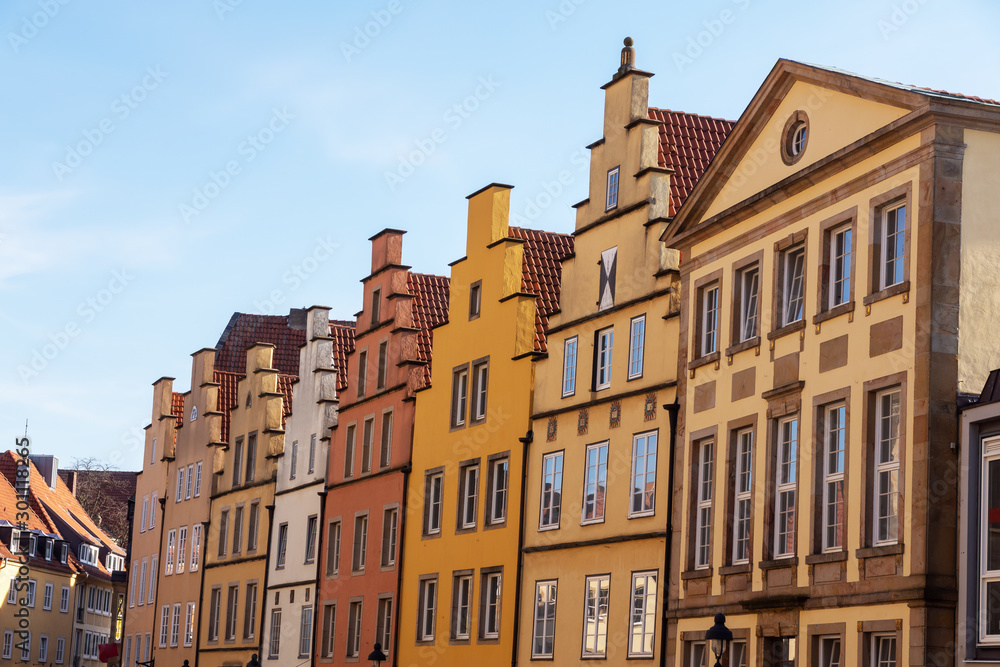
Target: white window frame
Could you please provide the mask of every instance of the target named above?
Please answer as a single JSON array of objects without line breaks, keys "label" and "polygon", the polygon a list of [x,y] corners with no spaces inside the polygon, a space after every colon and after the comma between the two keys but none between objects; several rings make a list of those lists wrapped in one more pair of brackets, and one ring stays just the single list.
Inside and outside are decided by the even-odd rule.
[{"label": "white window frame", "polygon": [[[840,635],[826,635],[817,637],[817,649],[819,662],[818,663],[819,667],[842,667],[843,663],[843,643]],[[837,660],[833,661],[836,654]]]},{"label": "white window frame", "polygon": [[714,282],[701,288],[700,292],[701,324],[699,334],[699,347],[700,357],[719,351],[719,320],[720,298],[720,287],[719,282]]},{"label": "white window frame", "polygon": [[438,589],[438,578],[428,578],[420,581],[420,603],[418,621],[418,641],[425,642],[434,641],[435,635],[436,616]]},{"label": "white window frame", "polygon": [[739,328],[738,343],[744,342],[758,338],[760,331],[759,304],[760,300],[760,266],[757,262],[740,270],[738,278],[740,291],[739,316]]},{"label": "white window frame", "polygon": [[[905,243],[907,228],[907,207],[905,201],[900,201],[894,205],[883,208],[879,214],[879,245],[880,249],[879,266],[879,291],[903,283],[906,278],[905,272],[906,268],[905,259],[906,248]],[[896,225],[895,231],[891,235],[888,228],[890,214],[895,214],[894,218]],[[899,279],[889,275],[890,262],[895,270],[897,261],[899,265]],[[896,241],[898,236],[898,246],[894,245],[890,254],[890,240]],[[902,224],[899,223],[902,216]]]},{"label": "white window frame", "polygon": [[465,641],[471,639],[472,628],[473,584],[473,574],[462,574],[454,577],[453,581],[454,611],[452,633],[452,638],[457,641]]},{"label": "white window frame", "polygon": [[[978,632],[979,643],[985,645],[1000,645],[1000,631],[994,634],[989,633],[988,617],[987,612],[990,606],[988,591],[990,585],[1000,586],[1000,561],[991,568],[989,558],[990,510],[990,464],[996,462],[1000,462],[1000,437],[992,437],[982,440],[982,461],[980,489],[980,508],[981,518],[979,524],[980,563],[979,563]],[[996,482],[1000,482],[1000,469],[998,469]]]},{"label": "white window frame", "polygon": [[310,564],[315,562],[317,541],[318,541],[318,515],[312,515],[307,518],[306,534],[305,557],[304,564]]},{"label": "white window frame", "polygon": [[[547,453],[543,457],[538,531],[553,530],[560,528],[563,478],[564,451]],[[550,490],[546,493],[546,484],[550,485]],[[544,520],[548,512],[548,523]]]},{"label": "white window frame", "polygon": [[[870,645],[871,667],[896,667],[899,663],[899,645],[897,641],[897,637],[895,633],[873,633],[870,637]],[[893,656],[892,660],[881,660],[881,650],[883,641],[891,643]]]},{"label": "white window frame", "polygon": [[481,625],[481,638],[488,640],[499,639],[501,627],[502,577],[502,571],[483,573],[481,585],[481,613],[483,617],[480,621]]},{"label": "white window frame", "polygon": [[507,503],[509,484],[509,458],[505,457],[489,461],[489,471],[488,478],[490,498],[488,503],[489,511],[486,521],[487,525],[493,525],[502,523],[506,521]]},{"label": "white window frame", "polygon": [[349,610],[346,649],[346,657],[349,659],[358,659],[360,654],[361,630],[363,621],[363,600],[352,600],[349,604]]},{"label": "white window frame", "polygon": [[[63,664],[65,656],[65,637],[57,637],[56,643],[55,664]],[[130,645],[127,650],[126,658],[128,658],[131,654]],[[130,640],[131,636],[126,638]],[[132,665],[128,665],[128,667],[132,667]]]},{"label": "white window frame", "polygon": [[732,560],[733,564],[749,563],[752,550],[750,539],[750,532],[753,513],[753,506],[754,434],[752,429],[748,428],[737,431],[736,438],[735,484],[733,515],[733,549]]},{"label": "white window frame", "polygon": [[193,497],[200,497],[201,491],[202,474],[203,462],[199,460],[195,465],[195,481],[194,488]]},{"label": "white window frame", "polygon": [[12,655],[14,641],[13,640],[13,630],[4,630],[2,654],[0,656],[4,659],[10,659]]},{"label": "white window frame", "polygon": [[167,576],[172,575],[174,571],[176,535],[176,529],[171,529],[168,533],[164,575]]},{"label": "white window frame", "polygon": [[185,647],[189,647],[193,645],[193,633],[195,618],[196,602],[188,602],[186,606],[184,640],[183,644]]},{"label": "white window frame", "polygon": [[561,394],[563,398],[575,395],[578,365],[578,336],[573,336],[564,340],[564,347],[562,383],[562,390]]},{"label": "white window frame", "polygon": [[313,609],[311,605],[303,605],[301,609],[300,618],[300,633],[298,651],[298,659],[309,659],[311,652],[311,647],[313,620]]},{"label": "white window frame", "polygon": [[194,471],[194,464],[189,464],[186,471],[185,492],[184,496],[186,500],[191,498],[192,496],[193,477]]},{"label": "white window frame", "polygon": [[200,563],[200,557],[202,530],[202,527],[200,523],[195,523],[192,528],[191,553],[191,559],[189,568],[189,572],[194,572],[198,570]]},{"label": "white window frame", "polygon": [[382,567],[393,567],[396,563],[396,555],[398,543],[398,528],[399,510],[396,506],[384,509],[383,513],[381,563]]},{"label": "white window frame", "polygon": [[583,640],[581,650],[581,657],[586,659],[605,658],[607,653],[608,617],[610,594],[610,575],[604,575],[586,576],[585,583],[583,614]]},{"label": "white window frame", "polygon": [[[60,606],[59,611],[62,613],[68,613],[69,609],[69,604],[70,588],[65,585],[61,587]],[[134,597],[134,588],[132,594]],[[130,606],[134,606],[134,604],[130,604]]]},{"label": "white window frame", "polygon": [[51,583],[45,583],[43,591],[43,610],[51,610],[52,606],[52,602],[54,590],[54,585]]},{"label": "white window frame", "polygon": [[352,572],[364,572],[366,568],[369,517],[367,513],[355,515],[354,530],[352,537]]},{"label": "white window frame", "polygon": [[[146,530],[148,511],[148,497],[144,497],[142,506],[140,522],[140,533],[144,533]],[[12,549],[12,551],[16,551],[16,549]]]},{"label": "white window frame", "polygon": [[[586,446],[583,492],[583,499],[581,511],[581,525],[605,522],[606,509],[609,441],[604,441]],[[602,486],[602,481],[605,495],[603,502],[598,503],[598,491]],[[592,497],[593,512],[588,517],[588,495]],[[600,505],[600,514],[598,514],[598,505]],[[603,464],[601,460],[603,451]]]},{"label": "white window frame", "polygon": [[[777,426],[774,524],[774,558],[787,558],[794,557],[797,537],[797,488],[799,429],[798,415],[779,419]],[[792,526],[783,532],[782,528],[782,517],[784,513],[786,528],[789,522]],[[784,507],[789,508],[783,511],[783,500],[787,503]],[[785,550],[790,541],[792,548]]]},{"label": "white window frame", "polygon": [[424,532],[427,535],[441,534],[443,509],[444,477],[443,472],[436,472],[426,475],[425,485],[425,501],[427,505]]},{"label": "white window frame", "polygon": [[333,576],[339,574],[340,564],[340,554],[342,535],[342,520],[338,519],[330,522],[328,551],[327,554],[327,576]]},{"label": "white window frame", "polygon": [[184,572],[187,553],[187,538],[188,526],[182,526],[178,528],[177,547],[177,554],[175,571],[178,575]]},{"label": "white window frame", "polygon": [[[873,457],[873,542],[877,546],[897,543],[899,538],[899,504],[901,473],[900,465],[903,443],[901,438],[902,396],[901,388],[897,386],[876,393],[875,442]],[[895,434],[891,432],[893,414],[885,415],[883,401],[887,398],[891,400],[895,395],[895,405],[890,404],[890,412],[895,406]],[[883,446],[895,441],[895,459],[883,457]],[[884,512],[882,506],[883,495],[887,498],[892,506],[891,512]],[[890,481],[894,479],[894,485],[886,485],[886,475]],[[888,424],[890,431],[885,432]],[[887,415],[890,421],[886,424]],[[889,445],[890,453],[893,445]]]},{"label": "white window frame", "polygon": [[149,521],[148,525],[147,530],[151,530],[155,528],[155,519],[157,503],[157,492],[153,491],[150,497],[150,504]]},{"label": "white window frame", "polygon": [[477,522],[479,493],[480,469],[478,463],[461,467],[461,503],[459,509],[459,529],[476,529]]},{"label": "white window frame", "polygon": [[477,422],[481,421],[486,418],[487,410],[487,400],[489,373],[489,365],[486,361],[473,365],[472,369],[473,373],[473,386],[474,390],[471,408],[471,422]]},{"label": "white window frame", "polygon": [[595,374],[595,390],[601,390],[609,388],[611,384],[611,379],[613,352],[613,344],[614,330],[612,326],[599,331],[597,335],[597,348],[595,352],[596,357],[595,362],[596,369]]},{"label": "white window frame", "polygon": [[805,243],[800,243],[781,251],[782,273],[782,280],[781,287],[782,293],[780,326],[787,326],[804,320],[805,290]]},{"label": "white window frame", "polygon": [[699,442],[696,446],[697,459],[696,464],[696,473],[697,487],[696,492],[695,565],[695,569],[707,569],[711,563],[714,477],[715,459],[714,451],[715,443],[712,439]]},{"label": "white window frame", "polygon": [[620,179],[620,166],[616,166],[607,172],[606,183],[606,205],[605,212],[610,211],[618,207]]},{"label": "white window frame", "polygon": [[656,491],[656,474],[658,439],[658,431],[649,431],[633,435],[632,448],[632,486],[628,512],[628,518],[648,516],[655,514]]},{"label": "white window frame", "polygon": [[[843,543],[846,513],[846,482],[845,478],[846,460],[846,440],[847,436],[846,419],[847,409],[845,403],[839,403],[824,408],[823,460],[822,519],[822,547],[824,552],[841,551],[844,547]],[[836,493],[838,486],[840,490],[839,500]]]},{"label": "white window frame", "polygon": [[180,636],[180,621],[181,603],[174,603],[172,611],[170,631],[170,647],[178,647]]},{"label": "white window frame", "polygon": [[[380,434],[380,447],[379,468],[382,469],[389,467],[391,463],[392,449],[392,436],[394,417],[394,412],[392,408],[382,411],[382,416]],[[315,444],[315,435],[312,441]]]},{"label": "white window frame", "polygon": [[849,302],[850,298],[853,243],[853,230],[850,222],[830,230],[829,235],[829,255],[828,300],[827,307],[831,309]]},{"label": "white window frame", "polygon": [[646,314],[638,315],[630,320],[629,358],[628,373],[627,380],[633,380],[643,377],[644,361],[644,350],[645,334]]},{"label": "white window frame", "polygon": [[145,604],[146,594],[146,582],[148,559],[144,557],[141,561],[138,596],[138,602],[139,606],[143,606]]},{"label": "white window frame", "polygon": [[451,409],[451,426],[454,428],[465,426],[468,407],[469,379],[469,368],[466,366],[454,371],[453,375]]},{"label": "white window frame", "polygon": [[177,478],[175,498],[175,503],[180,503],[183,499],[184,477],[185,472],[183,468],[177,470]]},{"label": "white window frame", "polygon": [[[631,589],[629,617],[631,625],[631,630],[628,645],[628,657],[651,657],[655,648],[656,610],[658,592],[658,571],[633,572]],[[637,594],[637,585],[641,580],[643,584],[643,590],[641,596]],[[635,645],[637,636],[640,638],[640,647],[637,651]],[[644,650],[647,643],[651,646],[649,650]],[[636,621],[637,614],[641,620]]]},{"label": "white window frame", "polygon": [[[555,645],[555,626],[557,614],[558,586],[558,580],[541,580],[535,582],[535,601],[532,628],[531,647],[531,658],[553,658]],[[541,651],[536,649],[541,641]],[[541,636],[537,634],[540,627],[542,631]],[[545,650],[548,642],[548,651]]]},{"label": "white window frame", "polygon": [[49,637],[46,635],[39,635],[38,662],[42,664],[47,663],[48,649]]},{"label": "white window frame", "polygon": [[279,608],[274,608],[271,613],[270,624],[270,639],[268,645],[268,657],[274,659],[278,659],[280,650],[281,622],[282,610]]},{"label": "white window frame", "polygon": [[372,472],[373,453],[374,431],[375,424],[374,416],[369,416],[364,419],[362,425],[362,451],[361,474],[368,474]]}]

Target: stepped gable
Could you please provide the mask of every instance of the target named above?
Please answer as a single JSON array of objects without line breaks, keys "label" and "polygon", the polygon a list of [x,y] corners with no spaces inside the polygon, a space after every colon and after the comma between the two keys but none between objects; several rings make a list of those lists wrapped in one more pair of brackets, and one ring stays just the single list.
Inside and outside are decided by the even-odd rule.
[{"label": "stepped gable", "polygon": [[256,343],[269,343],[275,345],[272,364],[280,373],[297,376],[299,364],[299,349],[305,342],[305,329],[292,328],[287,315],[275,316],[240,313],[234,313],[216,345],[215,369],[241,374],[245,373],[246,361],[246,351]]},{"label": "stepped gable", "polygon": [[425,362],[422,386],[429,386],[431,381],[431,371],[433,336],[433,328],[448,322],[450,279],[442,276],[409,272],[407,276],[407,288],[414,297],[412,309],[413,326],[419,330],[417,337],[417,351],[418,359]]},{"label": "stepped gable", "polygon": [[534,352],[543,353],[547,351],[546,337],[549,316],[559,310],[562,260],[574,252],[574,238],[570,235],[547,232],[515,227],[509,227],[510,237],[524,240],[524,259],[522,267],[522,292],[536,295],[537,308],[534,341]]},{"label": "stepped gable", "polygon": [[660,121],[658,160],[660,166],[674,171],[670,178],[670,199],[669,216],[673,217],[695,186],[734,126],[735,122],[704,116],[650,107],[648,111],[650,119]]}]

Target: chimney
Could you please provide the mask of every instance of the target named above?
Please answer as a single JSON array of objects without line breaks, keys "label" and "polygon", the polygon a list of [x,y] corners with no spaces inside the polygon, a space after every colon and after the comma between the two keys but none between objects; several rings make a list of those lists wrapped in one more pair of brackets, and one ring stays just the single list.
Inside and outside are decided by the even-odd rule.
[{"label": "chimney", "polygon": [[30,455],[31,462],[36,466],[50,488],[54,490],[57,486],[58,468],[58,458],[52,455]]}]

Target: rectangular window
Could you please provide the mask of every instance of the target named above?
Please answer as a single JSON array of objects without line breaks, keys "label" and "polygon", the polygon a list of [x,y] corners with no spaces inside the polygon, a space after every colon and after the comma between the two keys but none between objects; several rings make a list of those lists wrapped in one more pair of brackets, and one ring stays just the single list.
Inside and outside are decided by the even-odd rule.
[{"label": "rectangular window", "polygon": [[483,573],[481,583],[479,619],[480,625],[479,631],[481,639],[498,639],[500,634],[502,585],[502,572],[497,571]]},{"label": "rectangular window", "polygon": [[276,565],[276,569],[283,569],[285,565],[285,561],[287,548],[288,528],[288,523],[283,523],[279,525]]},{"label": "rectangular window", "polygon": [[221,597],[221,588],[217,586],[212,588],[211,592],[210,603],[208,629],[208,637],[209,641],[217,641],[219,637],[219,628]]},{"label": "rectangular window", "polygon": [[393,411],[385,411],[382,416],[380,453],[379,462],[380,468],[385,468],[389,467],[391,460],[391,449],[393,421]]},{"label": "rectangular window", "polygon": [[481,422],[486,418],[487,410],[488,372],[488,362],[484,362],[476,364],[472,368],[473,379],[472,406],[471,422]]},{"label": "rectangular window", "polygon": [[282,609],[272,609],[270,623],[270,639],[268,647],[268,652],[269,658],[277,659],[279,655],[280,649],[281,623]]},{"label": "rectangular window", "polygon": [[362,455],[361,472],[363,474],[370,473],[372,466],[372,450],[374,422],[373,418],[364,419],[363,426]]},{"label": "rectangular window", "polygon": [[804,316],[803,306],[805,245],[797,245],[781,252],[779,270],[781,274],[779,287],[780,291],[780,315],[779,326],[786,326],[802,320]]},{"label": "rectangular window", "polygon": [[384,654],[389,655],[392,637],[393,602],[392,598],[379,598],[378,602],[376,624],[376,639],[380,644]]},{"label": "rectangular window", "polygon": [[247,551],[252,552],[257,549],[259,529],[259,501],[253,501],[250,505],[248,520],[248,528]]},{"label": "rectangular window", "polygon": [[354,471],[355,446],[356,434],[356,424],[349,424],[347,428],[345,440],[345,458],[344,477],[349,478],[353,477]]},{"label": "rectangular window", "polygon": [[308,460],[308,474],[313,474],[315,471],[317,444],[317,438],[316,434],[312,434],[310,438],[310,442]]},{"label": "rectangular window", "polygon": [[896,667],[897,663],[896,658],[896,636],[893,634],[884,634],[882,635],[874,635],[871,639],[872,667]]},{"label": "rectangular window", "polygon": [[697,494],[696,521],[695,568],[700,569],[709,567],[711,560],[712,508],[714,480],[714,441],[708,441],[697,444]]},{"label": "rectangular window", "polygon": [[361,623],[362,625],[362,601],[351,601],[349,608],[348,630],[347,634],[346,653],[346,658],[358,658],[360,653]]},{"label": "rectangular window", "polygon": [[298,441],[292,441],[290,450],[289,473],[289,480],[294,480],[296,477],[298,457]]},{"label": "rectangular window", "polygon": [[607,328],[596,333],[597,341],[595,359],[595,390],[605,389],[610,387],[611,381],[612,359],[613,349],[613,328]]},{"label": "rectangular window", "polygon": [[764,651],[765,664],[775,667],[794,667],[796,663],[796,639],[793,637],[776,637],[768,639],[765,643]]},{"label": "rectangular window", "polygon": [[183,526],[178,529],[178,547],[177,554],[176,571],[178,574],[183,572],[185,568],[187,556],[187,526]]},{"label": "rectangular window", "polygon": [[305,553],[305,563],[307,564],[315,562],[315,557],[318,523],[318,519],[316,514],[307,518]]},{"label": "rectangular window", "polygon": [[463,367],[453,373],[453,378],[451,408],[451,425],[453,428],[465,425],[467,410],[468,384],[468,369]]},{"label": "rectangular window", "polygon": [[48,637],[43,635],[39,637],[39,644],[38,659],[39,663],[44,663],[47,661],[48,647]]},{"label": "rectangular window", "polygon": [[365,396],[366,392],[367,368],[367,359],[368,355],[367,350],[363,350],[358,353],[358,369],[357,396],[360,398]]},{"label": "rectangular window", "polygon": [[704,356],[718,351],[719,309],[719,286],[717,282],[701,288],[699,296],[700,308],[700,321],[698,347],[699,356]]},{"label": "rectangular window", "polygon": [[180,632],[180,624],[181,604],[176,602],[173,606],[171,623],[170,638],[170,646],[175,647],[178,645]]},{"label": "rectangular window", "polygon": [[481,310],[482,286],[481,281],[477,281],[470,286],[469,311],[469,319],[470,321],[479,317]]},{"label": "rectangular window", "polygon": [[557,580],[536,582],[535,591],[535,605],[532,632],[532,642],[531,657],[536,658],[552,658],[554,651],[554,630],[556,618],[557,590]]},{"label": "rectangular window", "polygon": [[155,464],[156,452],[157,439],[155,436],[152,440],[151,446],[150,465]]},{"label": "rectangular window", "polygon": [[339,574],[340,549],[341,543],[341,521],[330,522],[330,527],[328,540],[327,563],[327,567],[326,571],[328,576]]},{"label": "rectangular window", "polygon": [[479,474],[479,469],[478,465],[465,465],[460,472],[459,511],[458,526],[461,530],[475,528],[478,508]]},{"label": "rectangular window", "polygon": [[396,561],[396,551],[398,535],[398,508],[391,508],[384,511],[383,518],[382,533],[381,566],[388,567],[395,565]]},{"label": "rectangular window", "polygon": [[606,207],[607,212],[617,207],[618,203],[618,194],[620,167],[616,166],[607,172]]},{"label": "rectangular window", "polygon": [[253,639],[257,626],[257,582],[247,583],[246,603],[244,601],[243,618],[243,639]]},{"label": "rectangular window", "polygon": [[195,524],[192,528],[191,564],[189,570],[193,572],[198,570],[200,562],[201,541],[202,533],[202,528],[201,524]]},{"label": "rectangular window", "polygon": [[732,642],[730,646],[730,657],[728,667],[747,667],[747,644],[746,640],[738,640]]},{"label": "rectangular window", "polygon": [[1,658],[10,659],[12,655],[13,645],[13,631],[9,630],[5,630],[4,632],[2,654]]},{"label": "rectangular window", "polygon": [[608,442],[604,442],[588,446],[586,450],[586,469],[585,474],[582,523],[600,522],[604,520],[606,484],[607,486]]},{"label": "rectangular window", "polygon": [[154,555],[151,559],[149,573],[148,594],[147,604],[153,605],[155,600],[155,592],[158,575],[158,556]]},{"label": "rectangular window", "polygon": [[874,520],[876,545],[889,544],[898,542],[898,506],[901,445],[900,440],[900,389],[896,388],[879,393],[876,397],[875,480],[875,515]]},{"label": "rectangular window", "polygon": [[186,606],[184,641],[184,646],[189,647],[193,645],[193,636],[195,619],[196,603],[194,602],[188,602]]},{"label": "rectangular window", "polygon": [[424,535],[439,534],[441,530],[442,498],[443,494],[443,473],[427,473],[425,480],[424,509]]},{"label": "rectangular window", "polygon": [[487,499],[486,522],[489,526],[503,523],[506,519],[507,498],[508,492],[509,458],[495,459],[489,462],[488,482],[489,495]]},{"label": "rectangular window", "polygon": [[375,288],[372,293],[371,300],[371,327],[377,326],[380,322],[381,292],[381,288]]},{"label": "rectangular window", "polygon": [[645,330],[645,315],[634,317],[630,322],[629,361],[628,379],[631,380],[641,377],[643,373]]},{"label": "rectangular window", "polygon": [[737,274],[736,287],[739,293],[737,302],[738,306],[738,328],[735,342],[740,343],[754,339],[759,336],[759,279],[760,273],[759,264],[754,264],[743,269]]},{"label": "rectangular window", "polygon": [[300,623],[300,631],[298,655],[298,659],[308,659],[311,652],[312,628],[312,622],[313,610],[311,605],[306,605],[301,608]]},{"label": "rectangular window", "polygon": [[848,224],[834,229],[829,232],[829,257],[828,300],[827,307],[831,309],[849,302],[851,298],[852,242],[852,226]]},{"label": "rectangular window", "polygon": [[368,515],[362,515],[355,518],[353,541],[353,550],[352,571],[357,572],[364,571],[366,564],[368,529]]},{"label": "rectangular window", "polygon": [[175,496],[175,503],[179,503],[183,500],[184,480],[185,472],[183,468],[177,471],[176,491]]},{"label": "rectangular window", "polygon": [[420,581],[418,609],[418,624],[417,635],[420,641],[433,641],[435,636],[435,627],[437,596],[437,587],[438,583],[436,577]]},{"label": "rectangular window", "polygon": [[[68,586],[62,586],[61,589],[60,606],[59,611],[63,613],[67,613],[69,608],[69,596],[70,590]],[[133,568],[134,566],[134,560],[133,562]]]},{"label": "rectangular window", "polygon": [[560,524],[562,480],[563,472],[563,452],[547,454],[543,457],[541,499],[539,521],[539,529],[558,528]]},{"label": "rectangular window", "polygon": [[575,394],[577,367],[578,338],[574,336],[564,341],[563,373],[562,378],[562,396],[567,397]]},{"label": "rectangular window", "polygon": [[[146,528],[148,511],[148,497],[144,497],[141,511],[140,532],[145,532]],[[16,547],[12,544],[12,551],[17,551]]]},{"label": "rectangular window", "polygon": [[195,475],[194,490],[193,497],[200,497],[201,489],[202,476],[202,472],[203,462],[200,461],[195,464]]},{"label": "rectangular window", "polygon": [[44,586],[43,597],[43,610],[51,610],[52,606],[52,602],[54,586],[50,583],[46,583]]},{"label": "rectangular window", "polygon": [[1000,644],[1000,439],[983,440],[983,459],[980,508],[981,515],[979,541],[981,545],[979,557],[980,562],[979,621],[979,639],[982,644]]},{"label": "rectangular window", "polygon": [[586,577],[585,587],[584,620],[584,635],[582,655],[584,658],[605,657],[607,648],[608,617],[610,584],[610,576],[606,575]]},{"label": "rectangular window", "polygon": [[175,557],[176,529],[168,531],[165,567],[164,575],[169,575],[173,574]]},{"label": "rectangular window", "polygon": [[336,604],[325,604],[323,611],[323,621],[321,641],[321,656],[328,659],[333,658],[334,652],[334,644],[336,625]]},{"label": "rectangular window", "polygon": [[750,541],[753,505],[752,498],[753,464],[753,445],[754,435],[752,430],[746,429],[737,433],[735,470],[736,476],[733,515],[733,546],[732,563],[737,564],[749,563],[751,547]]},{"label": "rectangular window", "polygon": [[879,281],[877,289],[881,290],[902,283],[905,277],[906,204],[905,203],[881,210],[878,220],[879,263],[878,270]]},{"label": "rectangular window", "polygon": [[631,614],[631,633],[628,652],[630,656],[653,656],[657,588],[657,572],[643,572],[632,574]]},{"label": "rectangular window", "polygon": [[823,528],[822,545],[824,551],[839,551],[844,547],[845,492],[846,418],[846,405],[842,404],[826,408],[824,426],[823,488],[822,523]]},{"label": "rectangular window", "polygon": [[226,639],[235,641],[237,633],[238,588],[238,584],[233,584],[228,587],[226,618]]},{"label": "rectangular window", "polygon": [[656,480],[657,432],[650,432],[633,436],[632,471],[633,489],[632,487],[629,517],[653,515],[655,504]]},{"label": "rectangular window", "polygon": [[228,537],[228,526],[229,512],[228,508],[221,511],[220,517],[219,532],[218,557],[221,558],[226,556]]},{"label": "rectangular window", "polygon": [[379,343],[378,356],[377,381],[377,389],[380,390],[385,389],[387,380],[387,366],[388,362],[387,355],[388,341],[383,341]]},{"label": "rectangular window", "polygon": [[472,597],[473,578],[471,574],[464,574],[454,576],[452,591],[453,598],[452,605],[453,609],[452,618],[452,639],[461,641],[470,639],[471,631]]},{"label": "rectangular window", "polygon": [[[58,637],[56,643],[55,664],[61,664],[64,662],[65,652],[65,637]],[[131,656],[131,637],[126,637],[126,664],[129,664]]]},{"label": "rectangular window", "polygon": [[235,441],[233,459],[233,469],[232,486],[237,487],[241,482],[241,477],[243,470],[243,453],[244,441],[243,437],[238,437]]},{"label": "rectangular window", "polygon": [[235,510],[233,524],[233,534],[232,553],[235,555],[241,553],[242,549],[242,541],[243,513],[244,509],[242,505],[235,507]]},{"label": "rectangular window", "polygon": [[816,648],[819,667],[841,667],[843,663],[841,656],[841,638],[838,634],[831,636],[822,636],[816,638]]},{"label": "rectangular window", "polygon": [[185,500],[192,497],[193,476],[194,470],[194,464],[188,464],[186,471],[185,496]]},{"label": "rectangular window", "polygon": [[788,418],[778,421],[777,458],[775,512],[775,556],[779,558],[793,556],[795,552],[796,520],[798,418]]},{"label": "rectangular window", "polygon": [[246,461],[245,480],[246,484],[255,481],[256,463],[257,438],[256,434],[249,434],[248,439]]},{"label": "rectangular window", "polygon": [[170,609],[169,605],[163,605],[161,608],[160,629],[159,647],[164,648],[167,646],[169,630],[169,613]]}]

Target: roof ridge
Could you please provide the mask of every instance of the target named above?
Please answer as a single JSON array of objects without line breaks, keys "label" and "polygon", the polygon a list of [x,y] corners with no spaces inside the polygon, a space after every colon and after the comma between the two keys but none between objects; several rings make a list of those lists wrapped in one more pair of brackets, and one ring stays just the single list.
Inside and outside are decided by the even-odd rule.
[{"label": "roof ridge", "polygon": [[659,107],[650,106],[648,107],[649,111],[656,111],[660,112],[693,117],[734,124],[738,121],[707,115]]}]

